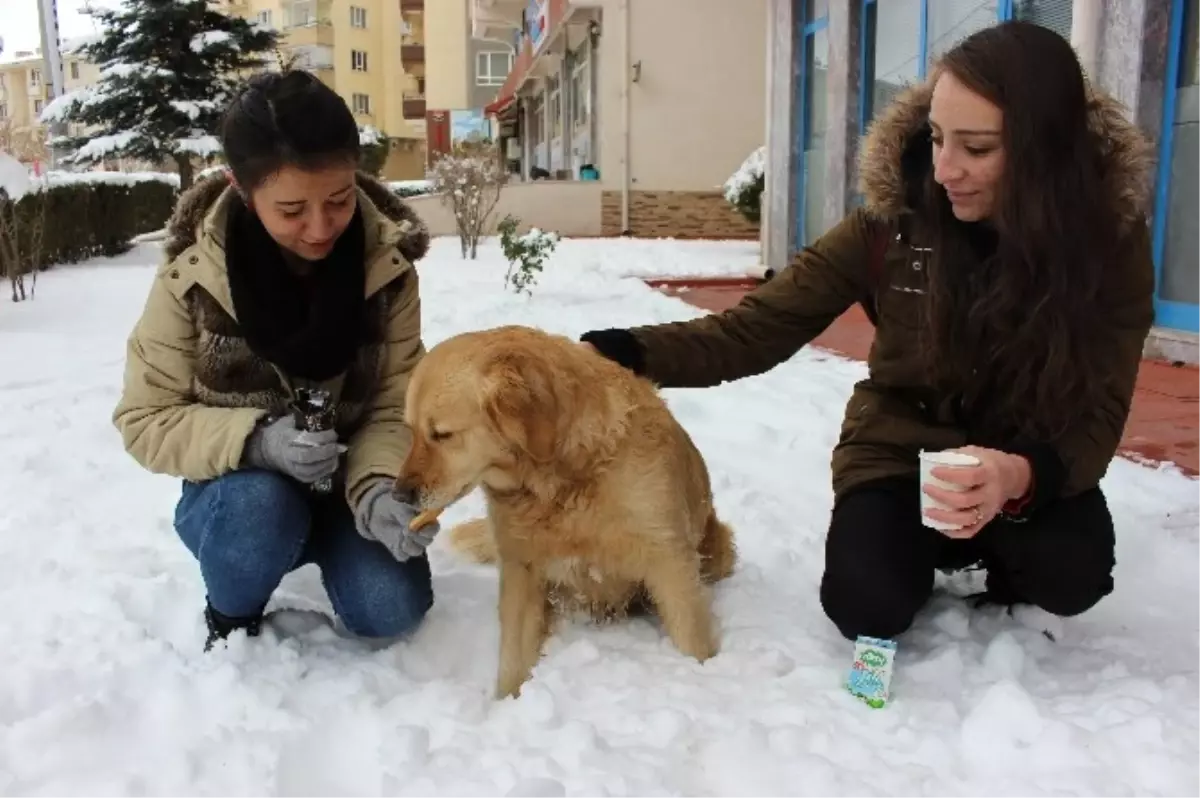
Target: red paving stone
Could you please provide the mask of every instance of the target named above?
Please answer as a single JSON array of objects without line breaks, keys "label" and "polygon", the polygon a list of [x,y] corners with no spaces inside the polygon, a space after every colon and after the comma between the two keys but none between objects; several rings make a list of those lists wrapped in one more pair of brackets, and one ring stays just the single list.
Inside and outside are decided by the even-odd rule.
[{"label": "red paving stone", "polygon": [[[1121,453],[1130,459],[1153,463],[1172,462],[1189,475],[1196,476],[1200,471],[1200,373],[1194,365],[1176,365],[1156,360],[1144,360],[1140,368],[1130,416],[1121,444]],[[678,280],[650,282],[664,292],[705,310],[719,312],[734,306],[754,284],[751,280],[727,280],[714,282]],[[859,307],[855,306],[833,323],[813,344],[859,360],[866,360],[875,330]]]}]

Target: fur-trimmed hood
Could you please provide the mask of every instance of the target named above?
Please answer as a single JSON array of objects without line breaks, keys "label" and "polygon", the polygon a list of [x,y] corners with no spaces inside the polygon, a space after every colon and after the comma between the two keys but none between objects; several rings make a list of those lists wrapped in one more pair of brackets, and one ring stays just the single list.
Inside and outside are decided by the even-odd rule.
[{"label": "fur-trimmed hood", "polygon": [[[927,121],[934,80],[930,79],[921,84],[908,88],[879,113],[866,134],[860,149],[858,168],[858,183],[867,209],[881,217],[894,219],[910,210],[906,197],[909,184],[929,166],[928,145],[914,146]],[[1116,100],[1093,89],[1091,93],[1090,125],[1106,148],[1104,157],[1108,165],[1107,185],[1116,199],[1122,221],[1128,226],[1142,221],[1150,206],[1154,155],[1150,143],[1137,127],[1126,118],[1123,106]]]},{"label": "fur-trimmed hood", "polygon": [[[198,240],[209,212],[231,187],[224,173],[216,173],[199,181],[180,196],[167,226],[167,239],[164,247],[168,260],[172,260]],[[430,238],[427,226],[410,206],[394,194],[378,180],[363,172],[359,172],[356,177],[361,203],[364,196],[370,205],[363,212],[368,218],[376,212],[399,227],[401,234],[396,247],[403,257],[414,264],[428,253]]]}]

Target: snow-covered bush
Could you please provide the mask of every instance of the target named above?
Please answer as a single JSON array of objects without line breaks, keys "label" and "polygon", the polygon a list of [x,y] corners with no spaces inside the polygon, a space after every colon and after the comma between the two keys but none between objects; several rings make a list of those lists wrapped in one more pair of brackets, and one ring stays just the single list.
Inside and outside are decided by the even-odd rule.
[{"label": "snow-covered bush", "polygon": [[[22,301],[32,296],[44,237],[46,218],[46,198],[43,193],[35,191],[35,182],[24,165],[14,157],[0,150],[0,278],[7,278],[11,284],[12,302]],[[28,273],[32,275],[29,293],[26,292],[25,278]]]},{"label": "snow-covered bush", "polygon": [[386,134],[370,125],[359,128],[360,154],[360,169],[373,176],[378,176],[382,170],[388,156],[389,148],[389,140]]},{"label": "snow-covered bush", "polygon": [[761,199],[765,184],[765,145],[752,152],[724,184],[724,196],[744,218],[756,224],[761,220]]},{"label": "snow-covered bush", "polygon": [[3,182],[7,199],[0,197],[0,274],[8,276],[13,285],[14,300],[22,298],[20,278],[57,263],[74,262],[98,255],[110,256],[126,251],[134,236],[164,227],[174,205],[178,183],[177,176],[158,174],[132,175],[121,173],[52,173],[20,183],[7,171]]},{"label": "snow-covered bush", "polygon": [[460,240],[463,259],[476,259],[479,240],[485,230],[508,176],[502,168],[495,146],[488,142],[474,143],[463,142],[456,145],[453,152],[440,156],[430,173],[433,190],[452,211]]},{"label": "snow-covered bush", "polygon": [[545,263],[555,248],[559,240],[559,235],[555,232],[545,232],[535,227],[523,235],[517,235],[516,231],[520,220],[509,214],[498,225],[502,252],[510,264],[505,277],[505,285],[510,287],[517,293],[531,294],[530,286],[534,285],[544,268]]}]

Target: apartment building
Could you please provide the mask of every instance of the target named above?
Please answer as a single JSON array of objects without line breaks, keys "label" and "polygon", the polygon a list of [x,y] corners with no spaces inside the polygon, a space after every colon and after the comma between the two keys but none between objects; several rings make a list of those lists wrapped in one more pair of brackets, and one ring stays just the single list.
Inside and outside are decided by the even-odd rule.
[{"label": "apartment building", "polygon": [[423,93],[424,61],[423,0],[224,0],[223,11],[255,21],[280,33],[280,52],[298,67],[311,71],[344,98],[362,127],[372,126],[390,139],[390,152],[382,172],[385,178],[393,180],[421,178],[425,174],[424,113],[414,102]]},{"label": "apartment building", "polygon": [[[46,135],[38,117],[46,104],[54,97],[40,47],[4,53],[0,60],[0,127],[13,142],[14,154],[23,161],[34,160],[35,153],[40,158],[45,156],[41,143]],[[99,69],[84,59],[78,50],[88,41],[82,38],[69,40],[63,43],[62,51],[65,93],[89,86],[99,79]]]},{"label": "apartment building", "polygon": [[477,38],[473,35],[470,0],[438,0],[429,4],[424,17],[426,41],[438,43],[429,50],[426,63],[427,77],[425,98],[427,113],[427,139],[430,158],[449,150],[455,137],[465,130],[481,130],[486,124],[483,110],[495,97],[509,75],[515,58],[516,46],[511,36],[496,38]]},{"label": "apartment building", "polygon": [[470,0],[471,34],[477,40],[511,42],[517,52],[511,70],[486,110],[496,123],[504,156],[515,179],[554,190],[553,185],[584,182],[595,190],[572,188],[570,207],[596,217],[574,220],[572,228],[593,234],[709,238],[755,238],[759,229],[732,209],[720,190],[724,182],[762,142],[764,126],[767,0]]}]

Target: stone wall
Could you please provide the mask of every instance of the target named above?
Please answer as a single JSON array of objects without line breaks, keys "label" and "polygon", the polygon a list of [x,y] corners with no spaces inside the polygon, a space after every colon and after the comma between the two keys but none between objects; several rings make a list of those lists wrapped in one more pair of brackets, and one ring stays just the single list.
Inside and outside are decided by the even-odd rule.
[{"label": "stone wall", "polygon": [[[634,190],[630,197],[630,232],[633,237],[644,238],[668,237],[682,239],[734,239],[755,240],[759,238],[759,226],[746,220],[730,205],[721,192],[649,191]],[[617,191],[604,191],[602,197],[601,218],[602,236],[621,236],[621,193]]]}]

